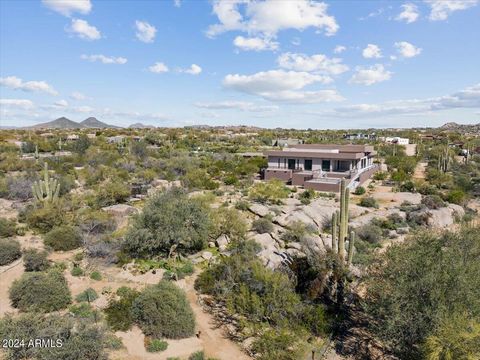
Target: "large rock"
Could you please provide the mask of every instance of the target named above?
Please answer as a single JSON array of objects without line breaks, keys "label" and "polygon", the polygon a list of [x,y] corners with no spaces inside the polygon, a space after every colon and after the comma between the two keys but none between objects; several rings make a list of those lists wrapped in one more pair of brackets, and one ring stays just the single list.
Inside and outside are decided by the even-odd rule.
[{"label": "large rock", "polygon": [[230,241],[229,237],[227,235],[223,234],[222,235],[218,237],[215,241],[215,242],[218,247],[220,251],[225,251]]},{"label": "large rock", "polygon": [[261,204],[255,203],[253,203],[249,205],[249,210],[255,214],[261,217],[263,217],[269,214],[270,212],[269,208],[266,206]]},{"label": "large rock", "polygon": [[139,211],[138,209],[132,206],[124,204],[117,204],[106,207],[103,207],[102,210],[115,216],[122,217],[128,216],[129,215],[138,213]]},{"label": "large rock", "polygon": [[307,225],[309,225],[316,229],[320,228],[319,227],[315,221],[301,210],[297,210],[295,211],[277,216],[272,221],[284,227],[289,227],[292,223],[297,222],[302,222]]},{"label": "large rock", "polygon": [[443,208],[427,210],[430,215],[427,222],[428,226],[434,228],[443,228],[451,226],[455,221],[456,217],[462,217],[465,213],[464,209],[460,206],[455,204],[449,204],[448,206]]},{"label": "large rock", "polygon": [[276,242],[272,237],[270,234],[266,233],[262,234],[257,234],[253,236],[253,240],[259,244],[262,248],[264,250],[277,250],[278,246]]}]

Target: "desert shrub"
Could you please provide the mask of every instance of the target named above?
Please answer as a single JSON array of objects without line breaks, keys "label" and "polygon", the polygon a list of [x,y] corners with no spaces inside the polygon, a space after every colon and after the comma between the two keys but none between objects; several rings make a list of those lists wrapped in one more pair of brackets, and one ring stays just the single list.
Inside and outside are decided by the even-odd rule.
[{"label": "desert shrub", "polygon": [[25,271],[29,272],[36,271],[43,271],[49,269],[50,265],[48,258],[48,253],[45,251],[41,251],[34,249],[26,249],[23,254],[23,259]]},{"label": "desert shrub", "polygon": [[305,358],[305,350],[306,344],[298,335],[291,331],[284,329],[280,331],[269,329],[259,336],[252,344],[252,349],[255,353],[259,354],[258,359],[263,360],[272,360],[276,359],[289,360],[295,360]]},{"label": "desert shrub", "polygon": [[438,193],[438,189],[436,186],[428,184],[429,183],[423,183],[417,189],[420,194],[425,195],[434,195]]},{"label": "desert shrub", "polygon": [[413,182],[413,181],[408,180],[401,184],[399,188],[401,192],[415,192],[416,188],[414,183]]},{"label": "desert shrub", "polygon": [[377,257],[375,263],[369,267],[365,306],[367,313],[375,320],[369,324],[372,329],[401,359],[421,359],[420,346],[431,336],[435,336],[435,330],[440,329],[444,321],[453,324],[456,315],[465,314],[468,322],[477,320],[480,315],[480,228],[469,227],[458,232],[433,233],[429,230],[415,233],[409,241],[399,245],[389,247],[385,253]]},{"label": "desert shrub", "polygon": [[425,205],[427,208],[432,209],[438,209],[446,206],[445,202],[437,195],[427,195],[422,198],[421,203]]},{"label": "desert shrub", "polygon": [[9,220],[5,218],[0,218],[0,238],[3,238],[10,237],[14,236],[16,232],[15,225],[15,221]]},{"label": "desert shrub", "polygon": [[145,334],[151,336],[158,338],[170,338],[177,339],[189,337],[194,334],[195,324],[195,317],[184,292],[171,282],[166,281],[162,281],[156,285],[148,287],[134,300],[132,309],[133,317]]},{"label": "desert shrub", "polygon": [[212,233],[212,237],[216,238],[221,235],[226,235],[232,240],[236,240],[244,238],[245,234],[247,230],[247,225],[244,219],[241,215],[238,210],[233,208],[229,208],[225,206],[222,206],[216,209],[212,209],[211,214],[211,222],[213,226]]},{"label": "desert shrub", "polygon": [[359,205],[363,207],[374,208],[378,208],[379,206],[376,200],[372,197],[368,197],[370,196],[366,197],[363,197],[359,203]]},{"label": "desert shrub", "polygon": [[92,288],[88,288],[76,296],[75,300],[78,302],[91,302],[97,299],[98,297],[98,295],[96,291]]},{"label": "desert shrub", "polygon": [[376,180],[383,180],[387,179],[388,175],[388,173],[383,171],[378,171],[380,172],[376,172],[373,176],[373,179]]},{"label": "desert shrub", "polygon": [[75,317],[83,319],[90,319],[95,321],[99,320],[100,316],[99,312],[95,309],[89,303],[85,302],[80,302],[82,303],[71,305],[69,308],[69,312]]},{"label": "desert shrub", "polygon": [[84,275],[84,272],[82,268],[78,266],[74,266],[71,271],[71,275],[75,277],[82,276]]},{"label": "desert shrub", "polygon": [[2,192],[2,197],[4,197],[13,200],[20,200],[25,201],[32,198],[32,188],[33,180],[28,178],[20,177],[7,177],[5,185],[5,193]]},{"label": "desert shrub", "polygon": [[60,310],[66,308],[71,302],[71,297],[67,282],[62,273],[53,269],[47,272],[35,272],[23,274],[21,278],[14,281],[9,291],[9,296],[13,307],[17,308],[22,311],[27,311],[50,312]]},{"label": "desert shrub", "polygon": [[261,234],[266,233],[271,233],[274,229],[273,223],[270,219],[263,217],[265,218],[260,218],[253,221],[252,226],[252,230],[253,230]]},{"label": "desert shrub", "polygon": [[317,196],[316,191],[312,189],[308,189],[304,191],[299,195],[299,200],[300,200],[302,204],[307,205]]},{"label": "desert shrub", "polygon": [[167,349],[168,348],[168,344],[166,341],[158,339],[148,339],[147,337],[146,342],[146,350],[149,352],[161,352]]},{"label": "desert shrub", "polygon": [[247,201],[239,200],[241,201],[239,201],[235,203],[235,207],[237,210],[246,211],[249,209],[249,205]]},{"label": "desert shrub", "polygon": [[307,235],[316,231],[317,230],[308,225],[300,221],[296,221],[294,222],[289,224],[289,227],[286,232],[282,234],[282,240],[286,241],[287,242],[301,242],[302,239]]},{"label": "desert shrub", "polygon": [[55,227],[60,226],[66,222],[64,209],[61,208],[61,206],[52,205],[48,205],[44,207],[34,208],[27,208],[25,214],[24,213],[25,220],[29,227],[42,233],[47,233]]},{"label": "desert shrub", "polygon": [[0,267],[11,263],[16,260],[20,258],[22,254],[20,244],[17,240],[11,239],[0,239]]},{"label": "desert shrub", "polygon": [[183,190],[175,188],[150,199],[146,204],[142,213],[135,217],[132,225],[126,234],[123,246],[124,251],[132,256],[148,258],[159,253],[167,255],[173,248],[180,253],[187,254],[203,249],[206,245],[211,227],[211,222],[208,210],[202,203],[195,199],[190,199]]},{"label": "desert shrub", "polygon": [[56,251],[67,251],[75,249],[82,245],[82,237],[80,233],[77,228],[67,225],[63,225],[65,226],[60,226],[53,229],[44,236],[44,244],[52,248]]},{"label": "desert shrub", "polygon": [[355,195],[361,195],[365,194],[366,191],[364,187],[362,186],[357,186],[354,192]]},{"label": "desert shrub", "polygon": [[96,199],[96,203],[98,207],[103,207],[125,202],[131,194],[129,186],[124,182],[117,180],[109,180],[101,184],[97,192]]},{"label": "desert shrub", "polygon": [[383,233],[382,229],[378,226],[371,224],[365,224],[356,229],[356,233],[360,239],[369,243],[376,244],[374,243],[378,243],[382,240],[383,234]]},{"label": "desert shrub", "polygon": [[265,182],[258,183],[251,187],[249,194],[250,199],[262,203],[282,204],[282,199],[287,198],[290,192],[289,190],[281,180],[273,179]]},{"label": "desert shrub", "polygon": [[[52,339],[56,347],[30,346],[11,347],[5,350],[5,360],[31,359],[46,360],[52,359],[67,360],[90,360],[94,359],[101,360],[106,359],[107,355],[104,350],[106,342],[104,330],[100,327],[95,325],[90,322],[81,322],[77,324],[72,318],[55,314],[47,315],[30,313],[17,316],[6,315],[0,322],[0,338],[5,339],[16,339],[23,340],[27,346],[29,339]],[[58,346],[61,342],[62,346]]]},{"label": "desert shrub", "polygon": [[79,226],[82,231],[90,235],[97,235],[112,231],[115,229],[115,222],[111,214],[104,211],[98,210],[91,210],[80,213],[78,221]]},{"label": "desert shrub", "polygon": [[107,307],[104,311],[106,315],[106,320],[109,326],[115,331],[127,331],[133,324],[134,320],[132,312],[132,307],[134,300],[138,297],[140,293],[133,289],[126,287],[120,287],[117,291],[118,299],[111,299]]},{"label": "desert shrub", "polygon": [[449,203],[453,203],[456,204],[461,205],[465,202],[466,198],[467,197],[465,192],[463,190],[459,189],[454,189],[456,190],[452,190],[447,194],[446,199]]},{"label": "desert shrub", "polygon": [[100,272],[96,271],[94,271],[90,274],[90,278],[94,280],[98,281],[102,280],[102,276]]}]

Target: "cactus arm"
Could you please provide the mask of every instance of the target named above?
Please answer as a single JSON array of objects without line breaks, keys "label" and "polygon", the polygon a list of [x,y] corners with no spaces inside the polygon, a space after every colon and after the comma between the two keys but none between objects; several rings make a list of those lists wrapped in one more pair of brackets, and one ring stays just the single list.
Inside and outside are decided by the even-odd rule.
[{"label": "cactus arm", "polygon": [[346,186],[345,179],[341,179],[340,194],[340,218],[339,231],[338,248],[338,252],[341,260],[343,261],[344,259],[345,253],[344,255],[345,249],[345,199],[346,191],[345,193]]},{"label": "cactus arm", "polygon": [[335,211],[332,215],[332,230],[331,228],[332,234],[332,249],[335,254],[338,250],[337,237],[336,239],[337,231],[337,214]]},{"label": "cactus arm", "polygon": [[354,249],[355,236],[355,232],[353,230],[350,234],[350,238],[348,252],[347,265],[350,266],[352,262]]}]

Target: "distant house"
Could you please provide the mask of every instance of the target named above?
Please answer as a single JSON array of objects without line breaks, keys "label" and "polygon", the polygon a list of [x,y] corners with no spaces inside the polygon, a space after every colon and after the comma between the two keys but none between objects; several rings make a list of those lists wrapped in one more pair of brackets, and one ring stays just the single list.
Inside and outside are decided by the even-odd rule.
[{"label": "distant house", "polygon": [[116,135],[118,136],[114,136],[108,137],[106,138],[107,142],[111,144],[119,144],[125,141],[125,136],[121,135]]},{"label": "distant house", "polygon": [[92,139],[96,138],[96,134],[94,133],[89,133],[85,136],[87,136],[87,138]]},{"label": "distant house", "polygon": [[389,143],[401,145],[407,145],[409,144],[409,140],[408,138],[394,137],[386,137],[384,141],[387,143]]},{"label": "distant house", "polygon": [[378,168],[373,162],[375,153],[373,146],[365,145],[337,145],[315,144],[300,144],[290,147],[286,147],[282,150],[272,150],[264,152],[268,159],[268,166],[264,173],[265,180],[274,179],[279,179],[293,185],[303,186],[308,189],[313,189],[318,191],[339,192],[341,179],[346,179],[349,187],[354,188],[366,181]]},{"label": "distant house", "polygon": [[66,139],[68,141],[75,141],[79,139],[79,135],[75,134],[70,134],[72,135],[68,135]]},{"label": "distant house", "polygon": [[50,132],[45,132],[47,133],[41,133],[39,136],[46,138],[50,138],[54,137],[54,134]]},{"label": "distant house", "polygon": [[305,143],[304,142],[302,139],[288,138],[286,139],[280,139],[272,140],[272,146],[279,147],[286,147],[293,146],[301,144]]},{"label": "distant house", "polygon": [[375,133],[371,134],[361,133],[350,133],[348,134],[344,134],[343,137],[344,139],[353,140],[375,140],[377,136],[376,135]]}]

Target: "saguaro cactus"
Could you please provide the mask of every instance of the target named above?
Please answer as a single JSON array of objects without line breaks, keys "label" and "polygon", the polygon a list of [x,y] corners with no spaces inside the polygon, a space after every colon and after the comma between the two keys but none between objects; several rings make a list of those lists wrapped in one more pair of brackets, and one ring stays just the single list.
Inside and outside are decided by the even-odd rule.
[{"label": "saguaro cactus", "polygon": [[34,196],[37,201],[44,203],[50,203],[56,201],[58,198],[60,189],[60,185],[57,179],[51,178],[49,176],[48,169],[48,165],[45,161],[44,166],[44,180],[35,181],[32,187],[32,191]]},{"label": "saguaro cactus", "polygon": [[[349,189],[347,188],[345,179],[342,178],[340,188],[340,210],[332,214],[332,249],[334,252],[339,254],[341,261],[345,260],[345,242],[348,235],[348,218],[349,196]],[[350,265],[352,260],[355,235],[353,230],[350,235],[350,239],[347,258],[347,264]],[[338,232],[338,239],[337,236],[337,230]]]}]

